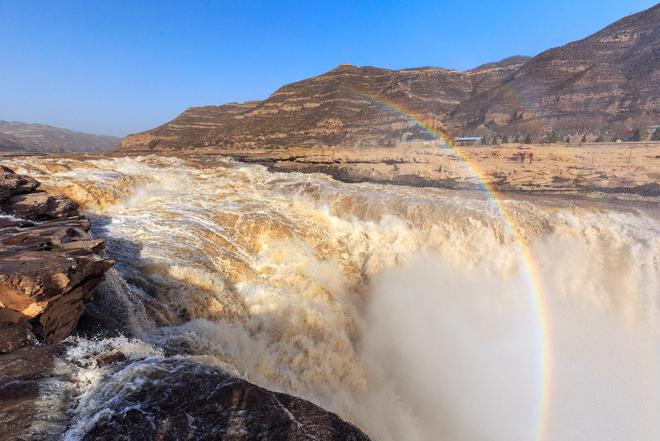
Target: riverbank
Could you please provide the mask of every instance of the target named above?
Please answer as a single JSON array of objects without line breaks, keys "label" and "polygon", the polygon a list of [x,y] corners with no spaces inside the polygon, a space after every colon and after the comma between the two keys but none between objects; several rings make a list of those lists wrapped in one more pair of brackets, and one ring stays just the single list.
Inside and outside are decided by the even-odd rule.
[{"label": "riverbank", "polygon": [[479,188],[482,184],[501,192],[548,193],[592,193],[623,194],[660,197],[660,143],[604,145],[593,145],[578,147],[559,145],[507,145],[446,148],[419,145],[391,148],[367,149],[312,149],[258,150],[235,152],[231,155],[240,161],[262,163],[277,171],[315,172],[325,173],[345,182],[370,182],[461,189]]},{"label": "riverbank", "polygon": [[495,191],[534,194],[581,194],[614,195],[620,198],[660,197],[660,142],[641,143],[589,144],[578,146],[551,144],[534,145],[510,144],[448,148],[422,144],[409,144],[385,148],[312,148],[195,150],[184,153],[176,152],[159,153],[149,152],[113,152],[101,154],[84,154],[72,153],[59,156],[67,158],[98,158],[151,155],[179,157],[202,165],[211,157],[229,157],[241,162],[263,164],[275,171],[327,174],[343,182],[367,182],[455,189],[480,189],[484,184]]}]

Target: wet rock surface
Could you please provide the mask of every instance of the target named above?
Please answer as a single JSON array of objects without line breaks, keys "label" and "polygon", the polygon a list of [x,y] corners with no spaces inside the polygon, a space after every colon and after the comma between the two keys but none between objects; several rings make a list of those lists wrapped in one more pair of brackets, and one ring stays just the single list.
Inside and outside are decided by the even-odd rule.
[{"label": "wet rock surface", "polygon": [[[272,392],[235,377],[221,369],[182,359],[162,358],[158,356],[136,357],[124,353],[111,345],[87,351],[78,351],[71,343],[26,347],[0,357],[0,440],[181,440],[185,439],[266,440],[331,440],[364,441],[370,440],[362,431],[337,416],[307,401],[286,394]],[[101,381],[89,383],[83,380],[91,375],[99,376]]]},{"label": "wet rock surface", "polygon": [[65,349],[63,344],[48,345],[24,347],[11,353],[0,354],[0,440],[4,440],[60,439],[56,436],[50,436],[55,426],[61,426],[54,431],[60,433],[63,426],[59,425],[65,417],[54,401],[49,403],[49,384],[60,380],[61,374],[55,367],[56,362]]},{"label": "wet rock surface", "polygon": [[135,386],[118,388],[111,385],[93,398],[109,403],[107,409],[89,417],[91,424],[85,427],[84,440],[153,440],[207,439],[248,440],[349,440],[360,441],[369,439],[366,435],[334,414],[326,411],[309,402],[286,394],[272,392],[230,375],[220,369],[212,368],[196,363],[177,360],[155,361],[148,360],[129,366],[117,375],[129,377]]},{"label": "wet rock surface", "polygon": [[71,334],[84,310],[85,302],[89,300],[95,287],[100,283],[105,272],[113,265],[114,261],[100,256],[104,244],[102,240],[92,238],[89,232],[90,222],[78,213],[78,206],[68,198],[53,195],[37,190],[39,182],[27,176],[22,176],[3,166],[0,170],[0,262],[0,334],[3,338],[0,344],[0,352],[8,352],[35,342],[53,343],[62,340]]}]

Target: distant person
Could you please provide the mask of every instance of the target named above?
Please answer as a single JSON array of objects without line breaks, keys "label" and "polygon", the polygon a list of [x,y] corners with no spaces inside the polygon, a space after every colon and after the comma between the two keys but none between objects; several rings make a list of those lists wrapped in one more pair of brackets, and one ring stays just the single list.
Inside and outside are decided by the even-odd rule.
[{"label": "distant person", "polygon": [[531,164],[533,159],[533,153],[531,152],[529,152],[529,157],[528,155],[529,160],[529,164]]}]

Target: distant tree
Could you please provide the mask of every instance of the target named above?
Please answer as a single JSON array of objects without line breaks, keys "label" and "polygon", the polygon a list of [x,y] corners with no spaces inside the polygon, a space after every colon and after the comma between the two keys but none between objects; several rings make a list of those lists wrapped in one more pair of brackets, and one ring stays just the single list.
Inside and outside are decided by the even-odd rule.
[{"label": "distant tree", "polygon": [[604,142],[605,140],[604,136],[602,135],[598,135],[598,137],[593,141],[599,143],[601,142]]},{"label": "distant tree", "polygon": [[634,130],[632,137],[632,141],[641,141],[642,137],[641,132],[642,131],[638,128]]},{"label": "distant tree", "polygon": [[491,140],[491,144],[496,145],[498,144],[497,139],[498,139],[497,135],[494,135]]},{"label": "distant tree", "polygon": [[656,129],[653,133],[651,140],[656,141],[660,141],[660,128],[656,128]]},{"label": "distant tree", "polygon": [[508,136],[506,135],[504,135],[501,140],[502,143],[508,143],[509,141]]},{"label": "distant tree", "polygon": [[519,143],[520,141],[520,137],[517,135],[516,134],[514,141],[515,143]]},{"label": "distant tree", "polygon": [[547,139],[549,143],[555,143],[558,141],[558,137],[557,133],[553,130],[550,130],[547,135]]},{"label": "distant tree", "polygon": [[523,143],[527,144],[531,144],[532,142],[532,138],[530,134],[527,134],[524,139]]},{"label": "distant tree", "polygon": [[583,143],[587,142],[587,139],[586,134],[584,134],[581,139],[582,144]]}]

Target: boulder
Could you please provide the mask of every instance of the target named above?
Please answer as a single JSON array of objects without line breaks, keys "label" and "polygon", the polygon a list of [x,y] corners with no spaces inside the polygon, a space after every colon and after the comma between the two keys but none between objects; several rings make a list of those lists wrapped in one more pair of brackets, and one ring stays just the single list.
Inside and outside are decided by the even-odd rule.
[{"label": "boulder", "polygon": [[4,209],[9,212],[18,217],[39,220],[50,219],[76,215],[78,214],[78,205],[74,202],[67,198],[62,196],[54,196],[42,191],[35,191],[31,193],[14,195],[4,202]]},{"label": "boulder", "polygon": [[113,261],[94,254],[86,241],[82,241],[82,248],[74,248],[75,243],[69,243],[70,249],[61,250],[57,249],[17,252],[0,260],[0,303],[4,308],[4,319],[16,323],[22,323],[36,318],[34,329],[39,337],[47,343],[58,341],[69,335],[75,326],[84,309],[84,302],[90,298],[92,290],[101,282],[103,274],[112,266]]},{"label": "boulder", "polygon": [[34,179],[28,176],[19,175],[9,168],[4,166],[0,165],[0,203],[10,198],[11,196],[19,194],[32,192],[41,184]]}]

